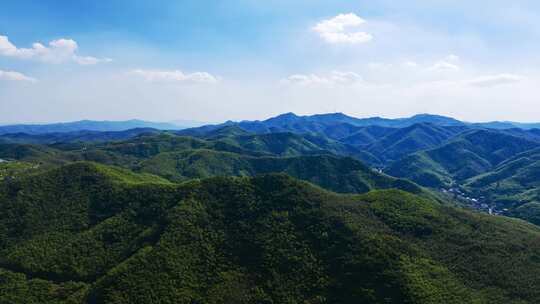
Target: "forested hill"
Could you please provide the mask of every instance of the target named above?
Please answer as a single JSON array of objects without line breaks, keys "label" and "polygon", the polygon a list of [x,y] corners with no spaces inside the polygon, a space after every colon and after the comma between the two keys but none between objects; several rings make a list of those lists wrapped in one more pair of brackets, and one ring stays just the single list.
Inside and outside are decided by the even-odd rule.
[{"label": "forested hill", "polygon": [[[0,159],[19,160],[25,164],[0,164],[0,177],[2,170],[14,172],[13,168],[38,166],[48,168],[73,161],[86,160],[122,167],[139,172],[151,172],[174,181],[223,175],[253,176],[260,173],[283,172],[310,181],[334,191],[360,193],[380,186],[373,187],[373,177],[356,170],[344,169],[342,157],[350,157],[362,163],[369,175],[374,171],[398,178],[407,179],[436,191],[452,191],[459,194],[460,203],[488,212],[493,209],[498,214],[520,217],[536,223],[540,215],[537,206],[540,190],[540,180],[534,166],[528,166],[526,160],[511,162],[517,156],[540,148],[540,130],[523,128],[497,129],[484,128],[482,124],[465,123],[451,118],[431,115],[419,115],[404,119],[384,119],[380,118],[358,119],[338,113],[307,116],[299,116],[289,113],[263,121],[230,122],[178,131],[163,131],[145,128],[120,131],[80,131],[39,134],[16,133],[0,135]],[[517,178],[509,178],[488,184],[484,176],[500,176],[501,169],[507,172],[526,172]],[[512,162],[512,170],[500,167]],[[311,157],[327,155],[314,162]],[[350,168],[358,168],[356,162]],[[315,169],[320,163],[320,171]]]},{"label": "forested hill", "polygon": [[3,303],[539,303],[540,293],[535,286],[540,286],[540,228],[521,221],[478,214],[442,205],[431,200],[395,190],[380,190],[361,195],[338,195],[283,175],[266,175],[253,178],[214,178],[175,184],[153,175],[140,175],[121,169],[89,163],[76,163],[39,173],[0,182],[0,294]]},{"label": "forested hill", "polygon": [[407,180],[390,177],[371,168],[354,158],[338,156],[332,153],[352,153],[343,146],[332,146],[327,139],[319,140],[313,136],[305,137],[288,133],[280,133],[209,139],[201,139],[164,134],[155,135],[149,134],[124,141],[100,143],[83,143],[43,145],[0,144],[0,157],[14,160],[0,165],[0,174],[3,167],[13,175],[19,172],[38,171],[77,161],[91,161],[104,164],[118,166],[137,172],[154,174],[175,182],[218,176],[252,176],[265,173],[286,173],[294,177],[309,181],[330,190],[345,193],[363,193],[373,189],[396,188],[418,194],[423,191],[420,187]]}]

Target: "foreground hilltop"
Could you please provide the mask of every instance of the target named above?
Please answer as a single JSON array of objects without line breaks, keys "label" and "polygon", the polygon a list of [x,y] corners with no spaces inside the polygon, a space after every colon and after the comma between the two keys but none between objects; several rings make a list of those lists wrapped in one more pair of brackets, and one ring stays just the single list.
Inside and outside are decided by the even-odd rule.
[{"label": "foreground hilltop", "polygon": [[540,285],[540,229],[522,221],[477,214],[441,205],[434,201],[396,190],[380,190],[361,195],[338,195],[283,175],[265,175],[253,178],[215,178],[176,184],[152,175],[139,175],[122,169],[89,163],[76,163],[48,171],[0,183],[0,294],[6,303],[329,303],[534,303],[540,302],[540,294],[536,287]]}]

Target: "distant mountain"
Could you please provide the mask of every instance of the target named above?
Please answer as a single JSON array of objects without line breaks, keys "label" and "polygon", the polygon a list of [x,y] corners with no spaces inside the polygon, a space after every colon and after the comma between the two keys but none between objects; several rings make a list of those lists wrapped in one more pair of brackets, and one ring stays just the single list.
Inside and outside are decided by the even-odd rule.
[{"label": "distant mountain", "polygon": [[341,142],[356,146],[367,146],[382,138],[391,133],[395,132],[398,128],[385,127],[373,125],[375,126],[371,126],[361,127],[355,130],[352,134],[347,136],[340,139]]},{"label": "distant mountain", "polygon": [[377,156],[385,162],[393,161],[397,160],[406,155],[419,151],[436,147],[444,143],[459,134],[469,129],[467,126],[442,126],[430,123],[418,123],[407,127],[397,129],[387,134],[366,147],[366,150],[372,154]]},{"label": "distant mountain", "polygon": [[225,126],[222,128],[217,129],[209,131],[204,134],[204,138],[211,139],[216,139],[229,137],[242,136],[255,135],[243,129],[236,125],[231,125],[229,126]]},{"label": "distant mountain", "polygon": [[435,187],[452,184],[453,180],[463,180],[487,172],[511,157],[531,149],[539,147],[540,143],[534,141],[495,130],[481,129],[469,131],[461,135],[439,147],[411,154],[393,163],[387,168],[386,172],[391,175],[410,179],[424,186]]},{"label": "distant mountain", "polygon": [[169,123],[177,126],[181,126],[185,128],[190,128],[204,126],[210,124],[207,122],[198,121],[192,120],[175,120],[167,122]]},{"label": "distant mountain", "polygon": [[393,126],[396,127],[405,127],[414,124],[424,123],[428,123],[440,126],[463,126],[467,124],[463,122],[449,117],[439,115],[425,114],[419,114],[408,118],[394,119]]},{"label": "distant mountain", "polygon": [[493,121],[495,122],[476,123],[472,124],[473,126],[486,128],[499,129],[509,129],[513,128],[528,129],[540,129],[540,123],[524,123],[514,122],[502,121],[504,122],[498,121]]},{"label": "distant mountain", "polygon": [[308,133],[317,133],[335,139],[343,139],[352,136],[366,127],[402,128],[424,123],[440,126],[468,126],[472,128],[509,129],[540,129],[540,123],[497,122],[475,123],[463,122],[450,117],[428,114],[420,114],[410,117],[393,119],[377,117],[363,118],[355,118],[342,113],[319,114],[307,116],[299,116],[293,113],[287,113],[261,121],[243,121],[237,122],[229,121],[219,124],[206,124],[201,122],[186,120],[180,120],[167,123],[138,120],[116,121],[99,121],[85,120],[65,123],[0,125],[0,134],[18,133],[37,134],[83,131],[123,131],[138,128],[151,128],[161,130],[184,130],[178,133],[184,135],[202,136],[209,132],[228,126],[235,125],[248,132],[260,134],[265,133],[290,132],[299,134]]},{"label": "distant mountain", "polygon": [[393,128],[401,128],[420,123],[430,123],[442,126],[465,126],[466,124],[452,118],[442,116],[423,114],[414,116],[409,118],[391,119],[377,117],[369,118],[355,118],[341,113],[321,114],[309,116],[299,116],[293,113],[287,113],[262,121],[249,121],[233,122],[229,121],[223,124],[205,126],[198,128],[187,129],[179,132],[179,134],[199,136],[216,129],[222,128],[225,126],[235,125],[249,132],[261,134],[262,133],[290,132],[299,134],[308,133],[322,134],[333,139],[340,139],[349,137],[362,130],[363,127],[374,126]]},{"label": "distant mountain", "polygon": [[33,134],[57,133],[64,132],[89,131],[123,131],[138,128],[150,128],[164,130],[178,130],[184,127],[169,123],[165,123],[151,122],[139,120],[117,121],[99,121],[84,120],[80,121],[64,123],[42,124],[25,124],[0,126],[0,134],[20,133]]},{"label": "distant mountain", "polygon": [[517,155],[507,160],[488,172],[474,177],[466,181],[465,188],[471,192],[481,196],[489,197],[490,201],[503,207],[512,207],[527,202],[540,202],[540,147]]},{"label": "distant mountain", "polygon": [[399,118],[393,119],[377,117],[363,118],[355,118],[342,113],[336,113],[320,114],[305,116],[300,116],[293,113],[287,113],[264,120],[246,121],[235,122],[229,121],[221,124],[207,125],[201,127],[185,129],[179,133],[184,135],[201,136],[208,132],[228,126],[234,125],[239,127],[246,131],[259,134],[264,133],[289,132],[301,134],[306,133],[314,133],[323,135],[336,140],[343,140],[348,143],[353,143],[359,145],[366,145],[371,143],[370,136],[364,137],[362,133],[364,127],[401,128],[405,128],[417,124],[432,124],[437,126],[450,127],[448,126],[456,127],[483,128],[503,130],[504,129],[520,129],[527,130],[540,129],[540,123],[497,122],[475,123],[465,122],[449,117],[439,115],[425,114],[420,114],[405,118]]},{"label": "distant mountain", "polygon": [[135,129],[130,129],[122,131],[86,131],[88,130],[65,132],[46,133],[40,134],[12,133],[0,135],[0,143],[9,143],[44,144],[66,143],[87,142],[85,143],[99,142],[130,139],[129,138],[141,135],[157,134],[163,131],[151,128],[137,128]]}]

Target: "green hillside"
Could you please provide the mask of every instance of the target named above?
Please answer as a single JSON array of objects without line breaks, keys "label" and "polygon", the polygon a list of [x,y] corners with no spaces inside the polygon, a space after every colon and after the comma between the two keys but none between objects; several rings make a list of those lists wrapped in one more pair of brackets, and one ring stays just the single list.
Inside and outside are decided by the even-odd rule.
[{"label": "green hillside", "polygon": [[472,178],[468,181],[467,186],[477,189],[481,188],[485,191],[489,191],[497,195],[505,194],[508,195],[514,195],[540,186],[540,150],[534,149],[518,155],[504,162],[489,172],[485,174]]},{"label": "green hillside", "polygon": [[141,176],[118,169],[87,163],[79,163],[0,184],[0,302],[11,303],[539,303],[540,293],[536,287],[540,285],[540,229],[520,221],[483,215],[444,206],[429,200],[395,190],[377,191],[362,195],[337,195],[283,175],[267,175],[254,178],[215,178],[174,185],[150,175]]},{"label": "green hillside", "polygon": [[142,162],[136,171],[147,172],[161,176],[173,181],[182,181],[195,178],[206,178],[216,176],[253,176],[258,174],[275,173],[286,173],[294,177],[311,182],[332,191],[346,193],[363,193],[373,189],[396,188],[415,193],[423,191],[417,186],[407,180],[397,179],[378,173],[367,167],[360,162],[351,158],[344,158],[328,155],[303,156],[291,157],[256,157],[227,152],[200,149],[198,150],[186,150],[179,152],[162,153]]},{"label": "green hillside", "polygon": [[386,162],[397,160],[406,155],[419,151],[436,147],[446,142],[468,128],[456,126],[452,127],[429,124],[423,124],[416,124],[405,128],[399,129],[377,140],[367,147],[367,150]]},{"label": "green hillside", "polygon": [[538,208],[538,202],[540,202],[540,149],[534,149],[529,151],[522,153],[504,162],[489,172],[474,177],[467,180],[464,185],[464,189],[477,196],[485,197],[494,205],[501,209],[505,209],[509,210],[508,214],[514,216],[525,219],[534,223],[540,224],[540,208]]},{"label": "green hillside", "polygon": [[376,173],[358,161],[350,158],[344,158],[333,155],[353,154],[358,151],[353,148],[324,138],[308,135],[303,136],[287,133],[252,135],[237,135],[237,128],[232,127],[227,130],[216,131],[211,139],[202,139],[172,135],[167,133],[141,136],[127,140],[101,143],[41,145],[6,144],[0,146],[0,157],[17,160],[10,165],[27,163],[39,170],[43,170],[78,161],[90,161],[107,165],[113,165],[140,172],[147,172],[161,176],[172,181],[179,181],[216,176],[253,176],[257,174],[285,172],[301,179],[307,180],[331,190],[339,192],[361,193],[374,189],[389,188],[394,187],[415,192],[421,191],[417,186],[407,181],[395,179]]},{"label": "green hillside", "polygon": [[437,148],[419,152],[407,156],[391,164],[387,170],[388,174],[410,179],[422,185],[434,187],[451,184],[452,179],[460,181],[488,172],[511,157],[531,149],[538,147],[537,143],[524,138],[492,130],[473,130],[466,133]]}]

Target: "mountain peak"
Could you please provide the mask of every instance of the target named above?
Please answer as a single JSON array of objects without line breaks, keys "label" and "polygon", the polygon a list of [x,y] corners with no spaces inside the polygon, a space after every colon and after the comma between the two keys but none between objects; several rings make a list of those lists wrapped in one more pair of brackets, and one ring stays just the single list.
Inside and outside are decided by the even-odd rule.
[{"label": "mountain peak", "polygon": [[285,113],[277,116],[274,118],[297,118],[300,117],[295,114],[296,113],[291,112],[287,112],[289,113]]},{"label": "mountain peak", "polygon": [[300,117],[295,114],[291,112],[288,112],[268,119],[264,122],[272,123],[273,122],[287,122],[296,120]]},{"label": "mountain peak", "polygon": [[442,125],[464,125],[464,123],[458,120],[453,118],[440,115],[421,113],[423,114],[418,114],[404,120],[408,120],[412,123],[430,123]]}]

